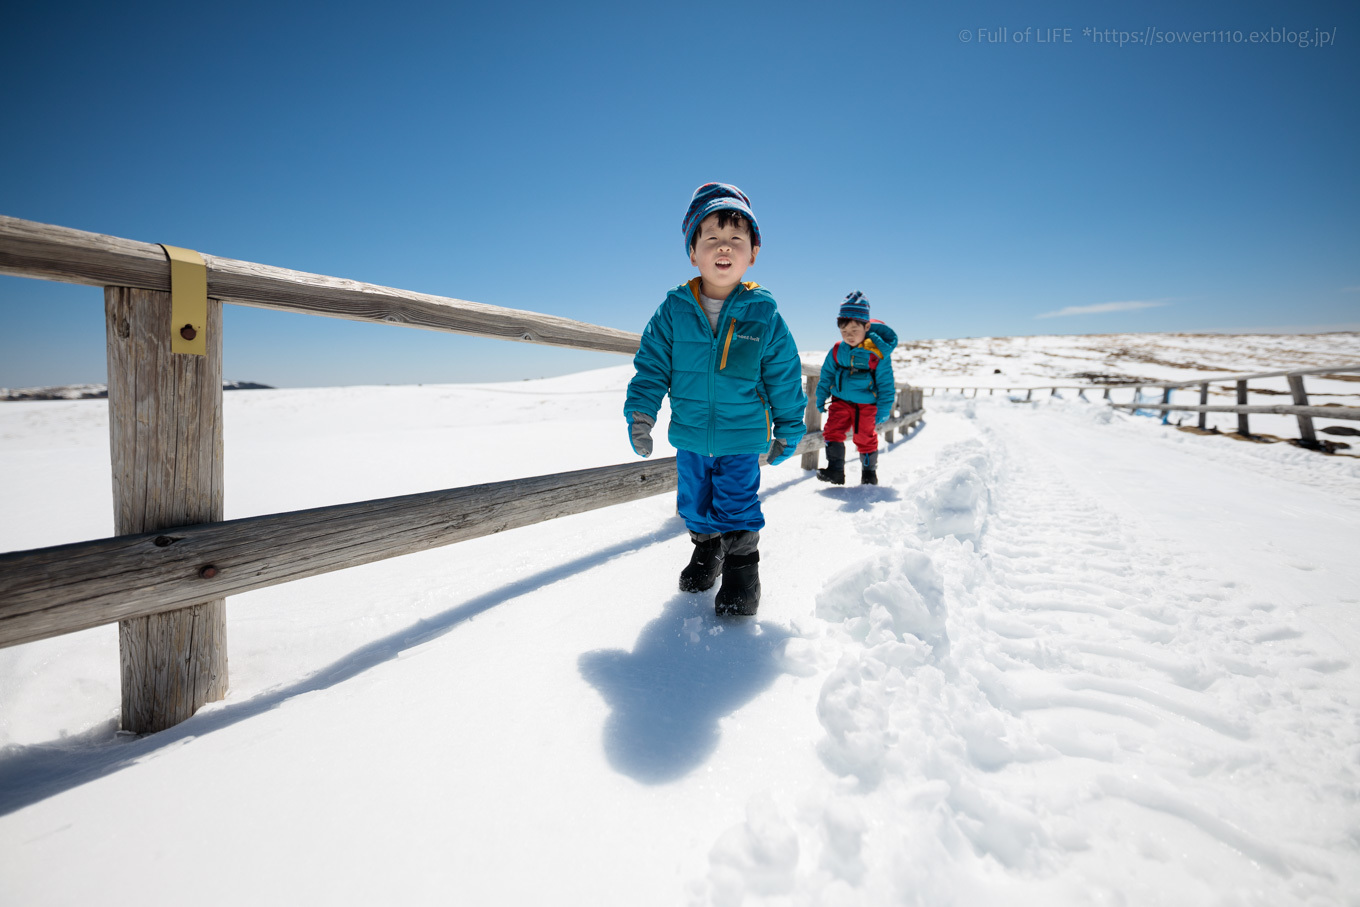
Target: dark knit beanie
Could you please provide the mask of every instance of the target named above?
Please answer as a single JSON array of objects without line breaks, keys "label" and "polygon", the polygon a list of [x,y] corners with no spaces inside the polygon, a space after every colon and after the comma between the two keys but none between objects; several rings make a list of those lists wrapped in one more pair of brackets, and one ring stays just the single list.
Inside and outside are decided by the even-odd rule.
[{"label": "dark knit beanie", "polygon": [[760,246],[760,232],[748,197],[733,185],[718,183],[706,183],[698,188],[694,193],[682,226],[685,239],[685,249],[688,254],[693,236],[699,225],[707,216],[721,210],[727,209],[739,212],[750,221],[752,246]]},{"label": "dark knit beanie", "polygon": [[838,313],[838,318],[847,318],[864,322],[870,322],[869,304],[861,292],[855,291],[847,296]]}]

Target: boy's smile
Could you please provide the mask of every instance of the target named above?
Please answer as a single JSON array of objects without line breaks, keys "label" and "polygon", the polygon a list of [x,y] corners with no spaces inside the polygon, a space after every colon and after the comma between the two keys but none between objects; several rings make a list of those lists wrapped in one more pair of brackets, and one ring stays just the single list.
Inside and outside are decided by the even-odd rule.
[{"label": "boy's smile", "polygon": [[697,240],[691,255],[691,263],[699,269],[702,280],[702,293],[710,298],[725,299],[741,280],[747,269],[755,262],[760,246],[752,247],[747,226],[733,223],[721,228],[717,226],[719,214],[711,214],[703,220],[696,231]]}]

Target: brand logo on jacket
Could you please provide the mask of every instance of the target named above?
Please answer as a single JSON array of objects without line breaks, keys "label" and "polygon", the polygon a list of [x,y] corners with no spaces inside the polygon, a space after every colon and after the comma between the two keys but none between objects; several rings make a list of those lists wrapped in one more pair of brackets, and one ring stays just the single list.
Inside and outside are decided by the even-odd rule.
[{"label": "brand logo on jacket", "polygon": [[745,335],[736,335],[738,339],[749,340],[749,341],[760,342],[761,338],[757,336]]}]

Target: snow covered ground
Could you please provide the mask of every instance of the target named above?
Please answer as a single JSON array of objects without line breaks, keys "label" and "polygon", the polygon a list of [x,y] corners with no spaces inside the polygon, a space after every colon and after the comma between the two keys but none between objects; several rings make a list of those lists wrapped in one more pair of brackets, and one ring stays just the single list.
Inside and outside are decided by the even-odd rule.
[{"label": "snow covered ground", "polygon": [[[229,599],[230,695],[175,729],[140,739],[118,735],[117,630],[109,627],[0,651],[0,904],[356,903],[785,905],[976,904],[1360,905],[1360,459],[1190,434],[1083,400],[927,397],[927,421],[882,454],[879,487],[826,487],[792,462],[765,471],[761,614],[754,620],[716,620],[711,594],[678,594],[674,580],[691,547],[666,495]],[[632,460],[619,411],[629,367],[501,385],[255,391],[225,396],[228,518]],[[111,534],[105,402],[84,400],[0,404],[0,551]],[[1295,365],[1218,349],[1223,371]],[[973,342],[971,372],[980,382],[1009,361]],[[955,366],[902,360],[898,374],[925,384]],[[1353,344],[1318,363],[1359,358]],[[1033,370],[1057,355],[1033,348]]]}]

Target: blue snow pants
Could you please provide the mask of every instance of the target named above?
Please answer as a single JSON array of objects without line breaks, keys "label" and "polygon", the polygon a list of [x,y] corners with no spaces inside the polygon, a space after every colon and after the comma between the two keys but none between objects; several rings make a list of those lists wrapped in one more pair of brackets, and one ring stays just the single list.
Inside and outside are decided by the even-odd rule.
[{"label": "blue snow pants", "polygon": [[709,457],[678,448],[676,455],[678,476],[677,505],[679,512],[690,532],[705,536],[741,530],[759,531],[765,524],[758,497],[760,478],[759,454],[750,453]]}]

